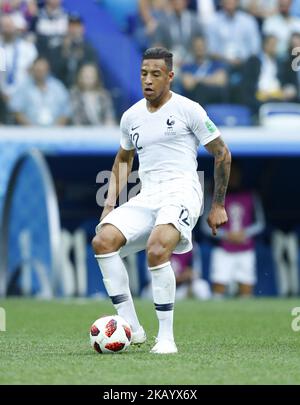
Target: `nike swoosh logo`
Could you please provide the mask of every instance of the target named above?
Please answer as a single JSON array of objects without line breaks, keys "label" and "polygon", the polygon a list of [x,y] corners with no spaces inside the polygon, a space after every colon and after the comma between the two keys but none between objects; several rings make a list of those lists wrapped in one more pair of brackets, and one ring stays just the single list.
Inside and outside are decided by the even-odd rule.
[{"label": "nike swoosh logo", "polygon": [[141,126],[139,125],[140,126],[132,127],[131,130],[134,131]]}]

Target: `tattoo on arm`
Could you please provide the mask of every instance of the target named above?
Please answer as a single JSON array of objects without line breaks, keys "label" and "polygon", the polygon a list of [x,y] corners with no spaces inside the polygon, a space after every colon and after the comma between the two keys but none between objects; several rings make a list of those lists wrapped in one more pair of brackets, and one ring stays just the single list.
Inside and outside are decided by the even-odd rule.
[{"label": "tattoo on arm", "polygon": [[218,204],[224,205],[230,172],[231,158],[230,152],[221,137],[219,137],[206,145],[206,149],[213,155],[215,159],[214,172],[214,188],[213,203]]}]

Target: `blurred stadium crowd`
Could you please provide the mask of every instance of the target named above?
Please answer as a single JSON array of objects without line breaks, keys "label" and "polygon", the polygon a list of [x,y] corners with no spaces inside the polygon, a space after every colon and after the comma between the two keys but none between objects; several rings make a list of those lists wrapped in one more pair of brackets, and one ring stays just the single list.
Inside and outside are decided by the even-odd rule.
[{"label": "blurred stadium crowd", "polygon": [[[100,6],[105,7],[112,15],[123,34],[127,35],[140,52],[151,46],[165,46],[174,53],[176,78],[173,90],[187,96],[205,106],[212,104],[238,104],[248,109],[250,118],[249,124],[256,124],[260,106],[267,102],[300,102],[300,71],[293,63],[300,52],[300,0],[101,0],[97,0]],[[62,0],[0,0],[0,47],[5,51],[6,71],[1,73],[0,96],[0,123],[6,125],[106,125],[117,123],[120,113],[116,110],[110,88],[105,89],[102,73],[101,58],[85,37],[85,23],[79,14],[68,14],[64,9]]]}]

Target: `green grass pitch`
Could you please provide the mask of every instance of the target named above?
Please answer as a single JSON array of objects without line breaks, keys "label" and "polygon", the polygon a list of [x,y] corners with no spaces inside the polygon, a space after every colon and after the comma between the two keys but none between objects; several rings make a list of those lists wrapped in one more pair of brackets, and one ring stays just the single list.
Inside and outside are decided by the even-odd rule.
[{"label": "green grass pitch", "polygon": [[300,305],[299,301],[272,299],[234,300],[223,302],[202,302],[191,300],[177,303],[175,313],[175,334],[179,353],[174,355],[155,355],[149,353],[158,326],[152,302],[136,300],[137,310],[141,321],[147,332],[148,338],[147,343],[138,347],[129,347],[129,351],[119,354],[99,355],[90,347],[88,335],[89,328],[93,321],[102,315],[115,313],[112,306],[108,301],[76,300],[47,302],[43,301],[18,299],[0,300],[0,306],[6,310],[6,332],[0,332],[0,384],[98,384],[102,385],[117,384],[167,384],[300,384],[300,332],[294,332],[291,327],[292,318],[291,309]]}]

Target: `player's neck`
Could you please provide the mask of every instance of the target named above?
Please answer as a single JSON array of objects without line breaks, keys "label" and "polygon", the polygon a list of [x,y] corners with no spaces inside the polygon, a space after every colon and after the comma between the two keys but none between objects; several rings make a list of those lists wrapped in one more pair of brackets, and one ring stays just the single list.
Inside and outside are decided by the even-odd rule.
[{"label": "player's neck", "polygon": [[169,101],[172,96],[172,93],[169,89],[162,97],[156,100],[152,101],[147,101],[147,108],[149,112],[154,112],[158,110],[165,104]]}]

